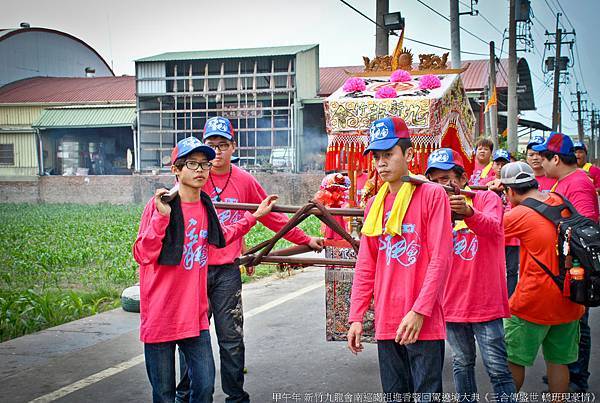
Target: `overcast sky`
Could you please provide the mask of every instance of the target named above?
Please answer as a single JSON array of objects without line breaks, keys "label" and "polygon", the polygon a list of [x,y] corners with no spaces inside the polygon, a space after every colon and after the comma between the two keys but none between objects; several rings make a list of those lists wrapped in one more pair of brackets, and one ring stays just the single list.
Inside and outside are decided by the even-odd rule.
[{"label": "overcast sky", "polygon": [[[83,40],[98,51],[113,67],[116,75],[134,74],[134,59],[171,51],[219,49],[316,43],[320,45],[320,66],[362,65],[362,56],[374,56],[375,26],[338,0],[187,0],[157,1],[109,0],[83,2],[79,0],[2,0],[0,28],[13,28],[26,21],[33,27],[45,27],[67,32]],[[576,125],[566,109],[571,107],[571,92],[575,91],[575,76],[588,92],[587,98],[600,107],[600,79],[597,73],[600,62],[597,40],[599,34],[596,21],[600,11],[600,0],[532,0],[534,16],[532,30],[536,51],[528,53],[521,52],[519,56],[527,58],[532,72],[537,111],[527,113],[525,117],[551,124],[552,90],[543,84],[542,60],[544,53],[545,29],[554,30],[559,1],[568,19],[563,16],[561,21],[567,30],[575,26],[580,59],[576,58],[569,85],[563,87],[563,132],[576,135]],[[450,45],[449,23],[415,0],[390,0],[390,11],[401,11],[406,20],[406,36],[445,47]],[[504,58],[507,54],[508,42],[502,42],[502,32],[508,24],[508,0],[480,0],[477,6],[481,16],[461,16],[461,25],[486,42],[494,39]],[[487,54],[489,45],[461,31],[462,51]],[[375,14],[375,0],[346,0],[372,18]],[[445,16],[449,14],[449,0],[422,0]],[[417,53],[441,53],[445,51],[406,41],[405,45]],[[471,0],[461,0],[461,11],[467,11]],[[462,59],[481,58],[485,56],[463,54]],[[396,37],[390,39],[390,49],[394,48]]]}]

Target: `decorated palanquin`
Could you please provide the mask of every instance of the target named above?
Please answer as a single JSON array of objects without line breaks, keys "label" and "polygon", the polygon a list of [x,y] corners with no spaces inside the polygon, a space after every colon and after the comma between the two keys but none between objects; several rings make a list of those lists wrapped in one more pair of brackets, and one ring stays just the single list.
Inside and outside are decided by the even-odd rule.
[{"label": "decorated palanquin", "polygon": [[[371,178],[365,187],[361,205],[371,196],[375,194],[379,185],[373,171],[370,155],[364,157],[363,152],[368,145],[370,124],[378,119],[390,116],[402,117],[410,130],[415,156],[408,166],[412,173],[424,173],[429,155],[438,148],[452,148],[461,154],[469,176],[473,168],[474,156],[472,142],[475,120],[460,77],[461,70],[450,70],[446,68],[447,56],[420,55],[420,65],[413,70],[411,51],[401,48],[401,39],[393,55],[380,57],[372,61],[365,57],[365,72],[349,76],[345,84],[326,99],[324,105],[328,144],[325,166],[325,171],[347,172],[350,179],[349,201],[360,200],[356,196],[357,176],[367,170]],[[326,289],[326,331],[327,341],[346,340],[352,283],[354,269],[328,266],[325,273]],[[354,259],[357,254],[342,241],[326,240],[326,256],[331,258]],[[363,341],[370,342],[374,340],[374,314],[372,304],[363,320]]]},{"label": "decorated palanquin", "polygon": [[[325,169],[338,171],[345,170],[366,170],[370,168],[370,157],[362,155],[368,143],[368,129],[372,121],[389,116],[397,116],[403,118],[411,132],[411,137],[416,155],[409,167],[413,173],[423,173],[430,153],[434,150],[443,147],[451,148],[459,152],[465,162],[467,171],[472,170],[473,160],[472,136],[475,119],[461,81],[459,74],[435,74],[441,84],[439,88],[423,89],[420,80],[431,75],[423,75],[421,70],[408,73],[412,75],[410,81],[398,82],[390,82],[390,76],[374,76],[362,77],[366,88],[362,91],[346,91],[341,87],[324,101],[326,125],[328,140]],[[390,96],[385,98],[376,98],[378,92]],[[390,92],[395,91],[396,96],[392,98]]]},{"label": "decorated palanquin", "polygon": [[[347,339],[348,325],[348,317],[349,313],[351,292],[354,270],[350,268],[345,268],[328,266],[325,272],[326,294],[326,337],[328,341],[339,341]],[[343,244],[343,241],[326,241],[325,252],[327,258],[344,259],[356,259],[356,254],[353,249],[348,246]],[[374,312],[372,303],[363,320],[363,331],[362,342],[374,342]]]}]

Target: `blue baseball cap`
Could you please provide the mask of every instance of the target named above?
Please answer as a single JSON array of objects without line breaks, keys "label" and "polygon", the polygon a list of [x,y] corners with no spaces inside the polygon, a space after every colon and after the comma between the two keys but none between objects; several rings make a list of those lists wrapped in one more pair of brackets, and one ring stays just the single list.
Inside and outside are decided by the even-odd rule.
[{"label": "blue baseball cap", "polygon": [[582,150],[586,152],[587,154],[587,149],[586,145],[582,142],[574,142],[573,145],[573,149],[574,151],[578,150]]},{"label": "blue baseball cap", "polygon": [[508,162],[510,162],[510,154],[507,150],[503,149],[497,149],[493,154],[492,160],[495,161],[499,159],[503,159],[507,161]]},{"label": "blue baseball cap", "polygon": [[427,175],[431,169],[449,170],[455,167],[455,166],[459,166],[464,169],[464,163],[462,158],[459,153],[449,148],[442,148],[434,151],[429,155],[427,163],[427,168],[425,174]]},{"label": "blue baseball cap", "polygon": [[190,154],[194,152],[200,152],[206,155],[206,156],[209,161],[215,158],[216,154],[214,149],[204,144],[197,138],[192,136],[183,139],[179,141],[173,149],[171,155],[171,162],[172,164],[178,159]]},{"label": "blue baseball cap", "polygon": [[395,146],[400,138],[410,139],[410,135],[409,130],[404,120],[398,117],[388,117],[376,120],[371,124],[369,132],[370,137],[369,139],[370,143],[364,152],[365,156],[369,151],[382,150],[389,150]]},{"label": "blue baseball cap", "polygon": [[573,143],[572,139],[568,136],[562,133],[556,132],[552,132],[548,139],[544,143],[540,145],[536,145],[532,147],[533,150],[538,152],[549,151],[559,154],[566,155],[573,155]]},{"label": "blue baseball cap", "polygon": [[218,117],[213,117],[207,120],[204,127],[203,140],[213,136],[218,136],[226,138],[228,140],[233,141],[234,135],[234,130],[232,125],[229,119],[223,117],[217,116]]},{"label": "blue baseball cap", "polygon": [[536,145],[539,145],[544,143],[545,141],[544,137],[540,135],[535,135],[537,136],[532,137],[528,143],[527,145],[527,149],[529,149]]}]

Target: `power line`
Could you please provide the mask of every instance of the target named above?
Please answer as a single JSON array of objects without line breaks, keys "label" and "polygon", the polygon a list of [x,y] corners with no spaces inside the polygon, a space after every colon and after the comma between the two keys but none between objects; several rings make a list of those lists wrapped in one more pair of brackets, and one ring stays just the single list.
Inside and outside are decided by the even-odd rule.
[{"label": "power line", "polygon": [[[432,44],[409,38],[409,37],[405,36],[404,39],[409,40],[409,41],[421,44],[440,49],[445,50],[451,51],[451,48],[441,46]],[[488,56],[487,54],[483,53],[464,51],[461,50],[460,53],[482,56]]]},{"label": "power line", "polygon": [[[450,22],[450,19],[446,16],[442,14],[438,11],[425,3],[421,0],[415,0],[419,3],[442,18],[449,22]],[[460,29],[485,44],[489,46],[489,41],[486,41],[480,37],[461,26],[460,25]],[[499,52],[500,50],[496,48]]]},{"label": "power line", "polygon": [[570,25],[572,30],[574,30],[574,25],[569,18],[559,1],[557,0],[556,2],[558,6],[567,20],[567,21]]},{"label": "power line", "polygon": [[[374,20],[344,0],[339,0],[344,4],[377,26],[387,31],[392,35],[398,36],[398,34],[388,29],[384,26],[378,23]],[[404,36],[406,40],[424,45],[436,48],[450,51],[452,48],[445,47],[414,39]],[[474,52],[466,51],[461,50],[461,53],[482,56],[487,56],[487,54]]]},{"label": "power line", "polygon": [[[478,10],[477,15],[478,16],[482,17],[493,29],[501,35],[503,36],[505,34],[499,30],[494,24],[485,17],[482,12]],[[472,6],[468,4],[461,0],[460,1],[460,3],[465,6],[467,7],[471,7]]]}]

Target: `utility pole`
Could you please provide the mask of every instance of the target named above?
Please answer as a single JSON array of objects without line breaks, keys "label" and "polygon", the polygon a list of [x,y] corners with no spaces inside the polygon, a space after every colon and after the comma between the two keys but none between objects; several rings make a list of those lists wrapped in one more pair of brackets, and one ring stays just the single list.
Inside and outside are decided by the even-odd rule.
[{"label": "utility pole", "polygon": [[451,66],[453,69],[457,69],[461,68],[460,43],[460,35],[459,4],[459,0],[450,0],[450,17],[451,39]]},{"label": "utility pole", "polygon": [[578,127],[578,141],[583,142],[584,140],[584,125],[583,121],[582,112],[587,114],[587,107],[584,105],[582,106],[581,96],[587,94],[587,92],[581,92],[577,85],[577,90],[575,94],[571,93],[572,96],[576,94],[577,104],[577,113],[578,117],[577,121]]},{"label": "utility pole", "polygon": [[561,52],[562,30],[561,28],[558,28],[558,15],[557,17],[556,42],[556,50],[554,68],[554,77],[553,100],[553,114],[552,127],[553,131],[556,131],[559,125],[560,107],[559,91],[560,79],[560,62]]},{"label": "utility pole", "polygon": [[583,123],[581,113],[581,92],[578,88],[577,93],[577,103],[578,107],[577,111],[578,115],[578,140],[581,142],[585,141],[584,140],[584,134]]},{"label": "utility pole", "polygon": [[558,109],[557,113],[558,127],[558,131],[562,133],[562,118],[561,99],[561,94],[559,91],[558,98]]},{"label": "utility pole", "polygon": [[489,117],[491,137],[495,151],[498,149],[498,136],[497,113],[497,102],[496,79],[496,69],[495,62],[496,64],[495,51],[495,44],[492,40],[489,45],[490,45],[490,55],[489,64],[490,62],[489,80],[490,96],[495,97],[496,100],[490,106],[489,111]]},{"label": "utility pole", "polygon": [[376,20],[377,24],[376,31],[376,47],[375,52],[376,56],[384,56],[389,54],[389,32],[384,28],[384,14],[387,14],[389,11],[389,0],[376,0]]},{"label": "utility pole", "polygon": [[[484,103],[482,107],[484,108],[484,114],[483,112],[484,120],[484,127],[483,136],[486,137],[492,137],[491,127],[490,120],[490,116],[489,109],[486,113],[485,111],[489,103],[490,97],[490,90],[488,85],[486,85],[483,92],[484,94]],[[478,136],[475,136],[476,141]]]},{"label": "utility pole", "polygon": [[591,138],[589,150],[589,160],[591,161],[595,161],[596,155],[595,133],[595,124],[596,126],[595,117],[595,112],[596,112],[593,106],[592,105],[591,118]]},{"label": "utility pole", "polygon": [[507,128],[508,129],[507,138],[508,151],[516,156],[518,145],[518,108],[517,85],[517,62],[516,39],[516,0],[510,0],[509,21],[509,48],[508,95],[508,105]]},{"label": "utility pole", "polygon": [[568,45],[573,46],[575,40],[565,41],[565,37],[568,35],[575,35],[575,31],[565,32],[560,28],[559,21],[561,13],[557,13],[556,25],[556,29],[555,33],[550,33],[546,32],[546,36],[554,36],[556,41],[552,42],[547,41],[545,45],[548,47],[555,44],[555,57],[546,59],[546,67],[548,71],[553,70],[554,79],[553,92],[553,105],[552,128],[553,131],[560,130],[561,122],[560,88],[562,72],[567,70],[570,58],[561,56],[561,50],[563,45]]}]

